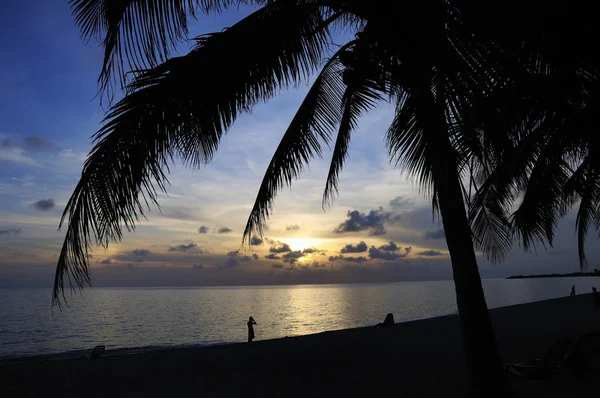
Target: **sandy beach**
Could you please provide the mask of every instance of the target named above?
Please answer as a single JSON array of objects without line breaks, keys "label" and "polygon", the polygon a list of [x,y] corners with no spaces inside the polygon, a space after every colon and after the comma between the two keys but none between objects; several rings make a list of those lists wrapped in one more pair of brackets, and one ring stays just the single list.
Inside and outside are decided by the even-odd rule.
[{"label": "sandy beach", "polygon": [[[459,324],[457,315],[403,323],[387,329],[363,328],[327,332],[313,335],[255,342],[251,345],[237,344],[199,348],[158,350],[136,355],[108,356],[93,360],[43,360],[28,358],[19,363],[9,362],[0,368],[0,397],[199,397],[332,397],[400,396],[405,397],[459,397],[465,394],[465,376],[462,358]],[[591,294],[569,297],[491,310],[499,348],[505,364],[542,356],[556,339],[568,337],[574,338],[582,332],[600,330],[600,311],[595,311]],[[595,374],[576,381],[571,376],[563,376],[552,381],[534,381],[511,378],[520,397],[567,397],[592,396],[600,389],[600,369],[593,363]],[[259,326],[256,335],[260,338]]]}]

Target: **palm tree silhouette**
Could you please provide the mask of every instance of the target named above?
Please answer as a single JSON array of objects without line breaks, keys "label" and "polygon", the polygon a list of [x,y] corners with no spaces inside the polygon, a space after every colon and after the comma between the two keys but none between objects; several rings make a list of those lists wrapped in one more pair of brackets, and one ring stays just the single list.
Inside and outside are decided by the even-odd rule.
[{"label": "palm tree silhouette", "polygon": [[[515,224],[529,237],[540,235],[534,225],[512,222],[506,214],[517,193],[528,187],[505,178],[519,178],[518,170],[503,174],[515,154],[529,142],[515,137],[536,137],[536,133],[524,134],[524,125],[541,120],[544,107],[530,101],[532,56],[544,50],[521,45],[530,39],[525,17],[504,12],[493,13],[472,1],[415,2],[309,0],[239,1],[198,0],[178,1],[142,1],[72,0],[73,12],[84,37],[102,37],[106,56],[99,81],[103,93],[110,93],[114,85],[125,85],[127,70],[136,71],[126,86],[126,95],[107,112],[104,125],[94,136],[94,146],[87,158],[81,177],[63,213],[61,224],[68,218],[66,236],[56,269],[53,303],[60,305],[66,275],[78,288],[91,283],[86,254],[94,242],[105,246],[122,238],[123,226],[130,232],[151,204],[157,204],[157,190],[166,190],[169,163],[177,156],[193,168],[211,161],[221,137],[240,114],[319,71],[310,90],[287,129],[267,169],[244,232],[244,242],[262,234],[278,190],[294,181],[311,159],[322,154],[322,143],[334,145],[323,200],[324,207],[333,201],[352,134],[361,116],[386,99],[396,105],[395,117],[385,136],[390,158],[417,180],[421,188],[430,195],[435,212],[441,216],[452,265],[471,393],[503,397],[512,394],[500,361],[481,283],[474,245],[494,260],[501,260],[509,247]],[[197,11],[213,12],[244,2],[262,7],[227,29],[196,38],[196,47],[186,56],[168,58],[176,42],[187,36],[187,17]],[[355,37],[340,47],[332,46],[331,30],[341,27],[355,32]],[[507,24],[511,17],[519,28],[505,35],[499,24]],[[522,167],[527,168],[538,161],[528,153]],[[465,190],[464,178],[476,187],[474,195]],[[522,101],[518,109],[510,109],[508,99]]]}]

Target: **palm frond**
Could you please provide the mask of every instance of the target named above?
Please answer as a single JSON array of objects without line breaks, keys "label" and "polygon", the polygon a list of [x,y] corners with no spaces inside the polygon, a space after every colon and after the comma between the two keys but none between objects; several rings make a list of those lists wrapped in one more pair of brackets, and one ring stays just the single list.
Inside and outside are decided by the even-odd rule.
[{"label": "palm frond", "polygon": [[265,173],[254,204],[245,228],[242,243],[246,242],[253,236],[263,236],[264,227],[272,208],[276,194],[285,186],[291,185],[292,181],[298,177],[308,163],[315,155],[321,156],[322,150],[319,140],[329,143],[330,135],[340,122],[343,93],[343,85],[341,73],[343,69],[338,57],[352,42],[344,46],[335,54],[330,59],[317,77],[283,136]]},{"label": "palm frond", "polygon": [[217,148],[221,136],[232,124],[240,112],[248,111],[256,104],[270,98],[280,90],[305,78],[320,65],[326,51],[329,37],[319,9],[309,4],[299,5],[276,2],[264,7],[225,31],[198,38],[198,46],[187,56],[171,59],[157,67],[139,74],[129,87],[129,93],[114,106],[106,118],[106,124],[95,136],[95,145],[87,160],[82,176],[63,214],[62,224],[68,215],[68,226],[62,251],[57,266],[53,302],[59,305],[65,276],[72,277],[76,286],[81,287],[89,282],[89,268],[85,254],[94,242],[105,245],[122,238],[122,226],[132,230],[145,210],[140,201],[156,203],[156,187],[164,191],[166,180],[164,171],[171,156],[180,156],[187,165],[198,167],[210,160]]},{"label": "palm frond", "polygon": [[343,167],[346,158],[352,131],[356,129],[358,124],[358,118],[363,114],[373,108],[383,98],[380,92],[382,88],[380,76],[377,76],[377,69],[373,70],[368,68],[373,66],[363,60],[357,62],[364,62],[363,69],[357,70],[346,68],[344,72],[346,77],[350,71],[349,81],[346,82],[347,86],[342,99],[342,115],[335,145],[333,150],[332,157],[322,201],[323,207],[331,203],[338,192],[338,188],[339,174]]},{"label": "palm frond", "polygon": [[262,4],[267,1],[234,0],[70,0],[72,13],[84,39],[96,38],[102,42],[104,49],[104,59],[99,80],[101,90],[110,89],[114,83],[125,85],[127,71],[153,68],[167,59],[178,43],[186,39],[188,34],[188,17],[195,18],[197,9],[206,12],[218,12],[227,7],[243,4]]}]

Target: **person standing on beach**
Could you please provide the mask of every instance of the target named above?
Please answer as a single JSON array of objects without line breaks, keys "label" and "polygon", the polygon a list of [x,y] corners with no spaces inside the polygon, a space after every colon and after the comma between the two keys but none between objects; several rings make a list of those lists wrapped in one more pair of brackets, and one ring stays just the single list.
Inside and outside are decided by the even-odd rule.
[{"label": "person standing on beach", "polygon": [[247,321],[248,333],[248,343],[251,343],[255,336],[253,326],[257,324],[254,320],[252,316],[250,316],[249,319],[248,323]]},{"label": "person standing on beach", "polygon": [[573,285],[571,291],[570,296],[572,297],[576,295],[575,289],[575,285]]}]

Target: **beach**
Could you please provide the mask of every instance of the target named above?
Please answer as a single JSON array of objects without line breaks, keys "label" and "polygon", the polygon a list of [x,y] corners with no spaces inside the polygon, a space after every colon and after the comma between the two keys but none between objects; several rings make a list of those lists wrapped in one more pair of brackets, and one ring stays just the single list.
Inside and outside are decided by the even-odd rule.
[{"label": "beach", "polygon": [[[106,356],[93,360],[76,359],[60,360],[26,358],[18,362],[6,362],[0,370],[0,397],[106,397],[237,397],[241,396],[264,397],[362,397],[391,394],[404,397],[464,397],[466,388],[458,317],[454,315],[396,324],[393,328],[361,328],[327,332],[311,335],[262,341],[258,340],[251,344],[233,344],[207,347],[166,349],[131,355]],[[592,296],[588,294],[494,309],[491,314],[501,355],[506,364],[542,356],[558,338],[573,338],[584,331],[600,331],[600,311],[595,311]],[[519,396],[569,397],[588,396],[594,391],[600,391],[600,368],[592,363],[596,376],[575,381],[568,374],[552,381],[535,381],[510,378]],[[260,324],[255,328],[260,339]]]}]

